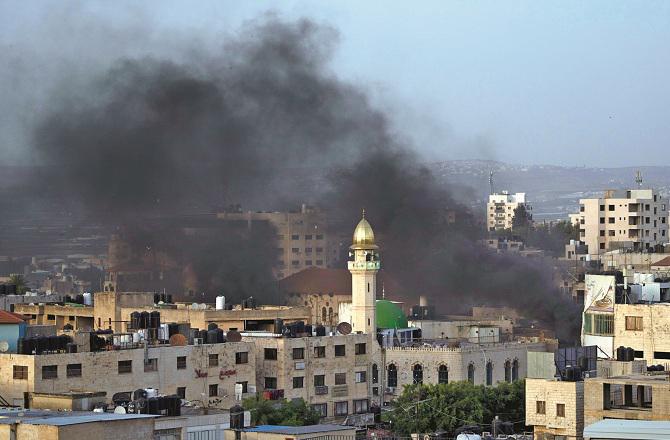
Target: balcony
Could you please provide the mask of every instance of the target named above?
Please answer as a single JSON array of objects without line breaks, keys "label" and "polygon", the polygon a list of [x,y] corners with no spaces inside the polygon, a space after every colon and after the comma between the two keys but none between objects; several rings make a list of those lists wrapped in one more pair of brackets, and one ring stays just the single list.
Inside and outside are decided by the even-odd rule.
[{"label": "balcony", "polygon": [[355,261],[348,261],[348,269],[350,270],[354,269],[365,270],[380,270],[380,261],[361,261],[359,262]]},{"label": "balcony", "polygon": [[327,395],[329,390],[328,386],[315,386],[314,393],[315,391],[315,395]]},{"label": "balcony", "polygon": [[331,396],[334,397],[344,397],[348,396],[348,386],[346,385],[336,385],[332,387],[331,392]]}]

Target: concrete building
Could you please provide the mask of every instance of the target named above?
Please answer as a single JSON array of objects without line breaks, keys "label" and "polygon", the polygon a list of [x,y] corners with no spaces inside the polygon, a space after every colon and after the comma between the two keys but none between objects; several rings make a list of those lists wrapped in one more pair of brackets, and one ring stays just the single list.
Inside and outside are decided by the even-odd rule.
[{"label": "concrete building", "polygon": [[371,334],[352,334],[346,335],[301,337],[261,336],[246,336],[242,339],[256,345],[256,375],[257,391],[267,398],[301,398],[327,418],[343,418],[351,414],[361,414],[370,412],[370,406],[381,404],[381,392],[382,356],[380,346]]},{"label": "concrete building", "polygon": [[236,384],[240,383],[249,391],[256,383],[256,362],[254,345],[246,342],[227,342],[229,343],[177,346],[132,344],[126,349],[121,346],[105,351],[87,351],[84,346],[78,346],[78,353],[30,354],[0,354],[0,388],[2,396],[12,405],[27,406],[29,393],[105,392],[109,401],[115,393],[132,391],[142,388],[154,388],[165,394],[176,394],[187,400],[197,402],[202,406],[208,406],[228,408],[236,402]]},{"label": "concrete building", "polygon": [[580,216],[579,220],[580,232],[580,240],[586,243],[589,254],[597,256],[607,251],[624,248],[639,251],[651,249],[661,250],[664,243],[668,243],[668,201],[660,196],[656,191],[649,189],[634,189],[625,191],[606,190],[602,198],[580,199]]},{"label": "concrete building", "polygon": [[303,426],[289,426],[261,425],[236,431],[232,430],[226,430],[224,440],[310,440],[314,439],[323,440],[356,440],[356,430],[354,427],[328,424],[319,424],[321,425]]},{"label": "concrete building", "polygon": [[487,229],[491,231],[508,229],[512,229],[515,209],[522,205],[526,208],[530,217],[532,208],[526,200],[526,193],[519,193],[511,194],[506,191],[500,193],[496,193],[489,195],[486,214],[487,216]]},{"label": "concrete building", "polygon": [[586,379],[584,385],[584,416],[586,425],[605,419],[650,420],[670,420],[670,394],[669,377],[667,371],[659,374],[642,374],[605,378],[596,378]]},{"label": "concrete building", "polygon": [[24,337],[27,325],[23,316],[18,314],[0,310],[0,352],[16,352],[17,348],[17,342],[19,338]]},{"label": "concrete building", "polygon": [[558,437],[567,440],[581,440],[584,427],[584,381],[564,381],[553,379],[526,378],[526,418],[525,422],[527,426],[533,426],[534,440],[553,440]]}]

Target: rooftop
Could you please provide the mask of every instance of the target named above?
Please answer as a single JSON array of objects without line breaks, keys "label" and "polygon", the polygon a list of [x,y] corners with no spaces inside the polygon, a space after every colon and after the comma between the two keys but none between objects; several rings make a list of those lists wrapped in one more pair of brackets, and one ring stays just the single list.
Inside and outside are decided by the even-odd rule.
[{"label": "rooftop", "polygon": [[101,412],[74,411],[72,412],[58,412],[43,410],[30,410],[0,409],[0,424],[14,424],[18,422],[25,424],[40,425],[63,426],[106,421],[119,421],[144,418],[152,418],[158,416],[145,414],[121,414]]},{"label": "rooftop", "polygon": [[332,424],[318,424],[320,425],[300,426],[263,425],[244,429],[245,432],[258,432],[273,433],[289,435],[296,435],[318,433],[334,431],[341,431],[354,429],[352,427]]},{"label": "rooftop", "polygon": [[583,436],[590,438],[606,439],[629,440],[627,439],[635,440],[644,438],[649,439],[655,438],[659,439],[664,438],[670,438],[670,421],[651,421],[627,420],[605,419],[586,426],[584,430]]},{"label": "rooftop", "polygon": [[25,322],[25,318],[22,315],[2,310],[0,310],[0,324],[19,324]]}]

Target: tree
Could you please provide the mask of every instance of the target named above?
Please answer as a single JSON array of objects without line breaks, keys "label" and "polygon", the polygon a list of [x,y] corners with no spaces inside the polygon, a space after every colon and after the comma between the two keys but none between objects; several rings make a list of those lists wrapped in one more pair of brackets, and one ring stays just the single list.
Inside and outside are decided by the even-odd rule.
[{"label": "tree", "polygon": [[443,430],[451,434],[459,427],[465,425],[484,425],[488,428],[497,414],[503,420],[518,422],[525,419],[525,385],[523,380],[512,383],[500,383],[494,387],[486,387],[482,385],[474,385],[469,382],[452,382],[447,384],[406,386],[401,395],[394,403],[390,415],[386,418],[391,421],[393,430],[397,433],[403,435],[432,432]]},{"label": "tree", "polygon": [[20,295],[22,295],[26,292],[27,288],[24,277],[22,275],[18,274],[13,274],[9,276],[10,280],[9,284],[14,284],[16,287],[16,293]]},{"label": "tree", "polygon": [[273,401],[263,399],[259,396],[250,398],[243,400],[243,408],[251,412],[252,424],[257,425],[267,424],[272,425],[301,426],[318,424],[322,414],[311,408],[303,399]]}]

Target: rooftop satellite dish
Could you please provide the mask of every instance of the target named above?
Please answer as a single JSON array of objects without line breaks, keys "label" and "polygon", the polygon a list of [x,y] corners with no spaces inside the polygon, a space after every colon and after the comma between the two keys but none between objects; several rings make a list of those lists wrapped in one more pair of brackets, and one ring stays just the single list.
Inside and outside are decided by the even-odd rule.
[{"label": "rooftop satellite dish", "polygon": [[126,414],[126,410],[125,408],[121,406],[117,406],[114,410],[114,413],[117,414]]},{"label": "rooftop satellite dish", "polygon": [[234,330],[231,330],[227,332],[226,337],[227,342],[239,342],[242,340],[242,336],[239,332]]},{"label": "rooftop satellite dish", "polygon": [[8,342],[3,340],[4,341],[0,341],[0,352],[7,352],[9,348],[9,346]]},{"label": "rooftop satellite dish", "polygon": [[350,323],[346,322],[342,322],[338,324],[336,328],[337,332],[341,334],[342,335],[347,335],[351,333],[352,331],[352,327]]}]

